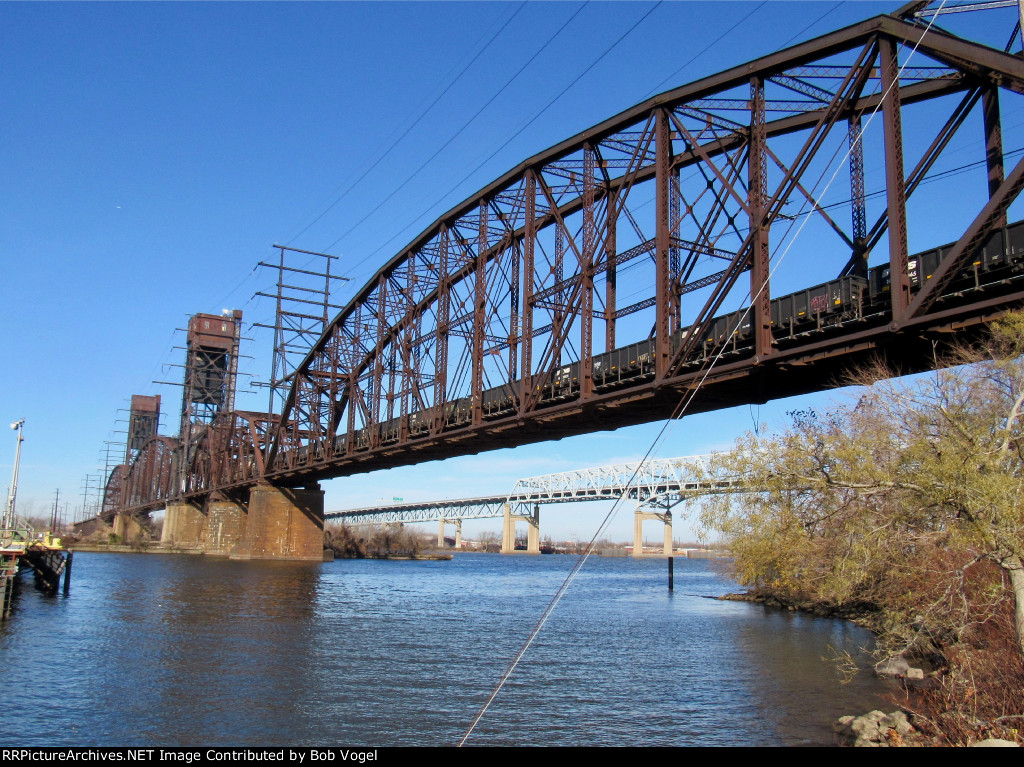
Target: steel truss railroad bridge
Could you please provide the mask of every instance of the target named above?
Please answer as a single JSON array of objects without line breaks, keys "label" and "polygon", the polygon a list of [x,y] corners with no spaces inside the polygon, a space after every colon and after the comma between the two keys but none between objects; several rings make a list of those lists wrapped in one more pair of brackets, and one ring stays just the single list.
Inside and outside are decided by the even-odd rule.
[{"label": "steel truss railroad bridge", "polygon": [[[876,355],[896,361],[906,373],[933,367],[946,345],[1024,303],[1024,227],[1007,227],[1007,214],[1024,184],[1024,156],[1003,144],[1001,111],[1019,108],[1024,92],[1022,56],[929,26],[936,3],[918,2],[657,95],[526,160],[445,214],[387,262],[329,322],[300,364],[289,373],[282,413],[225,410],[186,438],[154,437],[108,479],[103,514],[135,514],[181,503],[202,509],[212,501],[250,505],[253,488],[314,488],[319,480],[677,416],[682,402],[691,414],[813,391],[832,386],[843,371]],[[974,183],[958,176],[954,194],[937,198],[930,183],[951,165],[974,170]]]}]

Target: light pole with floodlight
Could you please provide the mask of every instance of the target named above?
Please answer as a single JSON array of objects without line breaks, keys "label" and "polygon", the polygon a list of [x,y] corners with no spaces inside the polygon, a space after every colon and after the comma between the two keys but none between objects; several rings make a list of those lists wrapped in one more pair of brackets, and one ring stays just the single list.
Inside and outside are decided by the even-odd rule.
[{"label": "light pole with floodlight", "polygon": [[15,516],[15,509],[18,477],[20,461],[21,446],[24,438],[22,432],[25,419],[21,419],[10,424],[11,428],[17,432],[17,444],[12,479],[6,508],[3,519],[2,529],[9,529],[13,528]]}]

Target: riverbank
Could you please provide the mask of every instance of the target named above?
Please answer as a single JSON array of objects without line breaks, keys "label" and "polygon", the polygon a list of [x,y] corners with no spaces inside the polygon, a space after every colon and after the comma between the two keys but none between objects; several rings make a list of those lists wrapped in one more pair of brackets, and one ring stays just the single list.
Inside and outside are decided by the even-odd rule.
[{"label": "riverbank", "polygon": [[[349,557],[347,558],[404,561],[449,561],[453,559],[453,554],[443,552],[430,551],[411,554],[388,554],[384,553],[369,555],[361,557]],[[335,557],[340,559],[345,557]]]},{"label": "riverbank", "polygon": [[[1013,680],[1014,672],[1015,648],[1009,648],[1009,653],[999,653],[995,663],[1002,666],[1002,685],[990,681],[990,669],[982,666],[977,669],[978,675],[969,688],[964,688],[953,668],[945,664],[929,671],[913,666],[901,656],[880,660],[868,672],[882,679],[891,680],[892,690],[885,698],[901,707],[889,714],[877,709],[862,715],[846,715],[836,720],[833,727],[839,744],[860,747],[925,746],[1024,746],[1024,713],[983,717],[986,706],[999,705],[999,700],[984,701],[985,696],[1003,697],[1008,693],[1020,708],[1024,695]],[[839,605],[809,601],[792,602],[764,589],[722,595],[718,600],[759,604],[770,609],[849,621],[875,633],[883,614],[876,606],[863,603]],[[975,698],[971,716],[965,716],[960,707],[963,702]],[[849,674],[867,671],[850,667],[848,659],[836,658]],[[935,649],[937,653],[955,653],[959,650],[955,644]],[[977,649],[965,647],[958,652],[967,653]]]},{"label": "riverbank", "polygon": [[853,603],[841,605],[809,601],[799,602],[789,602],[769,592],[756,590],[755,591],[731,593],[717,598],[726,601],[738,601],[759,604],[772,608],[794,612],[800,612],[815,616],[847,620],[873,631],[873,625],[877,620],[879,614],[876,607],[863,603]]},{"label": "riverbank", "polygon": [[109,544],[87,543],[76,543],[68,546],[68,550],[98,553],[182,554],[189,555],[203,555],[204,553],[201,549],[191,548],[178,548],[158,543],[146,544]]},{"label": "riverbank", "polygon": [[[939,747],[951,745],[944,739],[926,734],[926,723],[922,723],[918,717],[900,710],[894,711],[888,714],[880,710],[875,710],[861,716],[845,716],[836,721],[833,728],[841,745],[856,747]],[[974,747],[1019,747],[1018,743],[997,733],[985,735],[966,743],[958,744]]]}]

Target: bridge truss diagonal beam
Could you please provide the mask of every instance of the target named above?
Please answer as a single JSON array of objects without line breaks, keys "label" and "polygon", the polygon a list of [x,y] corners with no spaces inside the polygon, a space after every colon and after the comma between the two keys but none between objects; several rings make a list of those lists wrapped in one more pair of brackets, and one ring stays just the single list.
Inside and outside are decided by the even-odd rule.
[{"label": "bridge truss diagonal beam", "polygon": [[[923,26],[912,15],[930,6],[916,4],[891,15],[872,18],[664,92],[529,158],[444,214],[379,269],[331,321],[294,373],[282,414],[227,414],[193,442],[181,483],[165,481],[171,446],[156,443],[112,484],[108,498],[134,509],[157,508],[168,495],[200,501],[214,493],[241,494],[260,481],[293,488],[321,480],[669,418],[685,397],[692,413],[817,391],[872,355],[898,354],[908,373],[928,369],[943,344],[964,328],[976,329],[1024,303],[1024,271],[1010,264],[988,283],[965,284],[964,275],[993,241],[1010,253],[1022,225],[1006,226],[1007,211],[1024,187],[1024,168],[1003,151],[998,115],[1019,108],[1024,97],[1024,60],[1001,49]],[[866,280],[865,270],[891,267],[882,296],[863,311],[817,319],[799,329],[774,316],[779,303],[812,291],[803,268],[784,263],[790,221],[816,223],[813,253],[803,254],[827,280]],[[914,284],[909,269],[927,253],[908,253],[908,241],[943,250],[926,217],[916,217],[926,173],[942,159],[987,174],[986,184],[958,184],[953,255],[925,283]],[[850,184],[849,221],[818,200],[820,179],[838,176]],[[987,138],[973,158],[949,157],[952,135],[973,130],[983,110]],[[575,494],[601,497],[604,480],[594,474]],[[930,114],[911,129],[915,108]],[[746,321],[753,342],[740,345]]]},{"label": "bridge truss diagonal beam", "polygon": [[[856,220],[848,231],[812,200],[813,183],[835,142],[845,145],[852,120],[861,136],[869,129],[858,118],[884,105],[887,113],[972,88],[981,78],[1013,94],[1024,90],[1024,73],[1019,58],[940,32],[923,36],[920,28],[897,17],[881,16],[661,94],[526,161],[437,220],[377,273],[340,313],[300,367],[265,461],[269,479],[288,483],[361,471],[368,460],[382,467],[417,458],[457,455],[470,440],[449,437],[487,434],[494,444],[516,444],[521,419],[540,419],[558,399],[563,377],[571,377],[571,397],[581,405],[612,400],[599,344],[616,337],[615,326],[636,315],[653,328],[654,381],[640,382],[650,387],[681,380],[702,358],[701,344],[720,308],[749,286],[759,295],[754,366],[776,355],[767,278],[772,263],[770,231],[788,205],[807,207],[836,233],[836,274],[853,257],[867,261]],[[636,287],[648,297],[631,305],[629,316],[615,303],[627,272],[647,280]],[[889,200],[890,220],[898,220],[897,241],[905,242],[907,189]],[[883,156],[892,185],[903,179],[903,157]],[[920,58],[895,74],[892,64],[900,47]],[[788,97],[795,85],[815,96],[797,104]],[[729,265],[721,271],[707,254],[729,254]],[[682,344],[668,340],[690,323]],[[491,423],[504,417],[509,426],[499,434]],[[620,255],[633,251],[638,256],[625,264]],[[864,165],[859,152],[853,175]]]}]

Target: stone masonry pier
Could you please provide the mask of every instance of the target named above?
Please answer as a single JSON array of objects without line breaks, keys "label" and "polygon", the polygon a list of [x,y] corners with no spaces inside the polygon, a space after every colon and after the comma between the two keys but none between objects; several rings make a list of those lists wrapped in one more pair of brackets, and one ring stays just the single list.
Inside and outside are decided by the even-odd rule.
[{"label": "stone masonry pier", "polygon": [[230,498],[215,493],[202,506],[188,502],[170,503],[166,506],[161,542],[172,548],[192,550],[215,556],[227,556],[233,559],[262,559],[312,561],[324,561],[324,493],[318,485],[300,489],[282,488],[261,482],[249,491],[247,503],[239,498]]}]

